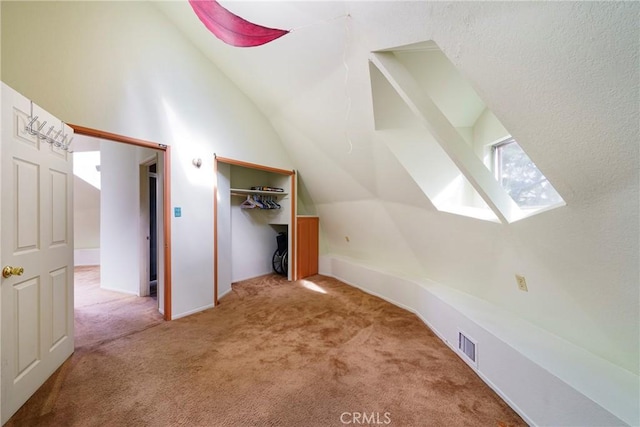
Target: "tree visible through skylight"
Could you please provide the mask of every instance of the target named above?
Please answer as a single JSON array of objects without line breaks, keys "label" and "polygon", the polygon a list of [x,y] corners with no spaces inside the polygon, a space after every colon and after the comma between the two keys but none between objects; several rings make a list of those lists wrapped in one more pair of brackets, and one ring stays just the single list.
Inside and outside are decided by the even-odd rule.
[{"label": "tree visible through skylight", "polygon": [[564,201],[548,180],[512,137],[510,132],[491,111],[472,86],[433,41],[424,42],[373,53],[370,57],[375,123],[381,138],[429,199],[437,210],[484,220],[509,224],[566,205]]},{"label": "tree visible through skylight", "polygon": [[521,208],[539,208],[553,205],[563,202],[562,198],[547,179],[512,137],[493,146],[495,171],[496,177],[501,185]]}]

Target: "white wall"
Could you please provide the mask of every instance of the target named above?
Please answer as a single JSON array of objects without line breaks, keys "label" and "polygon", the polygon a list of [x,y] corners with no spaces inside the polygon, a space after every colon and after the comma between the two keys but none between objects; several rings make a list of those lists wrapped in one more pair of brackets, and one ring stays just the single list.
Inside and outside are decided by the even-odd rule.
[{"label": "white wall", "polygon": [[100,152],[100,139],[92,138],[79,135],[75,135],[70,148],[73,153],[74,169],[74,260],[75,266],[88,265],[100,265],[100,197],[99,172],[93,168],[99,164],[99,156],[80,154],[86,152]]},{"label": "white wall", "polygon": [[107,289],[133,294],[138,294],[139,286],[139,214],[140,210],[138,166],[135,147],[104,141],[101,145],[101,174],[102,186],[100,207],[101,211],[101,287]]},{"label": "white wall", "polygon": [[[294,168],[273,129],[251,101],[196,49],[184,37],[153,5],[143,2],[2,2],[3,81],[67,122],[148,140],[172,146],[172,207],[182,207],[182,218],[172,218],[172,315],[178,317],[209,306],[213,301],[213,154],[286,169]],[[50,65],[44,70],[33,66],[33,58]],[[203,164],[199,170],[190,163],[194,157],[202,158]]]},{"label": "white wall", "polygon": [[276,239],[277,231],[269,225],[267,216],[262,211],[242,209],[240,205],[243,200],[236,197],[231,197],[231,234],[232,238],[231,251],[232,274],[231,283],[271,273],[272,269],[272,256],[276,248]]},{"label": "white wall", "polygon": [[100,190],[74,175],[74,263],[76,266],[85,265],[98,265],[100,262]]},{"label": "white wall", "polygon": [[143,275],[141,271],[143,262],[140,253],[144,238],[141,233],[140,164],[155,153],[154,150],[106,141],[101,141],[101,180],[102,184],[100,209],[101,213],[100,234],[102,243],[100,252],[101,288],[139,295],[141,277],[148,277],[148,274]]}]

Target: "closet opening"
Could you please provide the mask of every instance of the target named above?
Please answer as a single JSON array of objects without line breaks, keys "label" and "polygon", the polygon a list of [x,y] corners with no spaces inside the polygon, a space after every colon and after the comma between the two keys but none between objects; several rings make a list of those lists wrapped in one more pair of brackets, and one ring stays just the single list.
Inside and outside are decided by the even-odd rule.
[{"label": "closet opening", "polygon": [[295,277],[295,265],[296,176],[295,171],[275,168],[216,156],[214,160],[215,181],[214,190],[214,304],[218,305],[218,298],[230,291],[232,283],[272,273],[282,274],[292,281]]}]

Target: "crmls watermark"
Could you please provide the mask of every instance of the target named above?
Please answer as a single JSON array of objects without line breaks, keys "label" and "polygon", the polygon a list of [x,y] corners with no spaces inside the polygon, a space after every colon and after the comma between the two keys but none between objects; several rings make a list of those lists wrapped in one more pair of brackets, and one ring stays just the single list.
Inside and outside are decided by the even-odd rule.
[{"label": "crmls watermark", "polygon": [[369,412],[343,412],[340,416],[341,423],[347,425],[351,424],[358,425],[387,425],[391,423],[391,412]]}]

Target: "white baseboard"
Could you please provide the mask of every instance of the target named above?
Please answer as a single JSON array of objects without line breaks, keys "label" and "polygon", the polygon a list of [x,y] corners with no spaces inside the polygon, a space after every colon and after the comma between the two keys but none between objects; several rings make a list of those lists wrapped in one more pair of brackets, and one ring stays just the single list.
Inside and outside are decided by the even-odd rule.
[{"label": "white baseboard", "polygon": [[457,330],[463,330],[477,341],[478,366],[472,368],[487,385],[491,388],[530,425],[553,426],[619,426],[639,424],[638,380],[637,376],[541,329],[488,302],[431,281],[400,277],[345,258],[334,256],[323,256],[320,260],[320,274],[333,277],[414,313],[444,342],[458,355],[457,346]]},{"label": "white baseboard", "polygon": [[219,299],[230,293],[231,293],[232,289],[230,288],[219,295],[218,298]]},{"label": "white baseboard", "polygon": [[94,248],[90,249],[74,249],[74,266],[89,266],[100,265],[100,248]]},{"label": "white baseboard", "polygon": [[174,320],[192,315],[210,308],[214,308],[214,304],[210,304],[203,306],[196,309],[181,313],[176,315],[172,315],[171,320]]},{"label": "white baseboard", "polygon": [[124,294],[136,296],[140,296],[137,292],[133,292],[117,288],[114,288],[101,285],[100,288],[101,289],[113,292],[116,292]]}]

